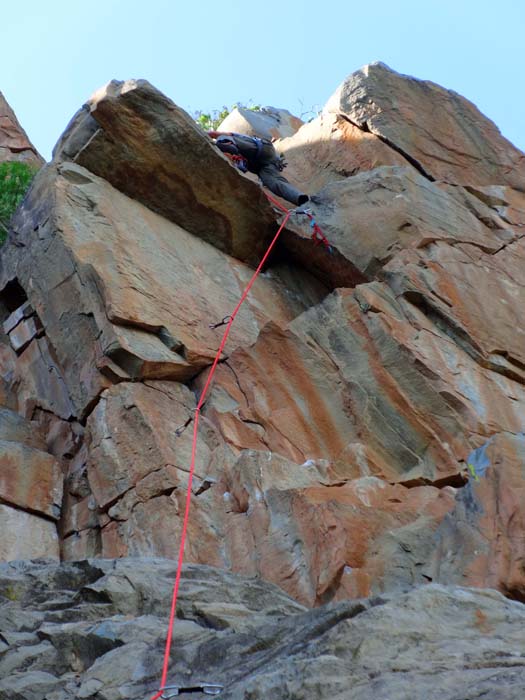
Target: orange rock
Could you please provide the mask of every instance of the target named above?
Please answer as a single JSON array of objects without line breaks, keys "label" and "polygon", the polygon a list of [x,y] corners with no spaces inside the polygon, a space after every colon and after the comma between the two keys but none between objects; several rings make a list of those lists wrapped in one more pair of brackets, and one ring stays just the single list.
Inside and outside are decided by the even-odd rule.
[{"label": "orange rock", "polygon": [[494,123],[487,118],[470,102],[456,93],[432,83],[396,73],[383,63],[373,63],[350,75],[327,102],[326,111],[344,115],[361,128],[378,136],[432,178],[463,185],[508,185],[523,192],[525,188],[525,155],[504,138]]},{"label": "orange rock", "polygon": [[116,188],[225,252],[256,264],[270,241],[275,228],[272,211],[260,187],[243,176],[217,148],[191,117],[145,80],[113,81],[96,92],[73,118],[54,150],[54,161],[71,160],[104,178]]},{"label": "orange rock", "polygon": [[19,443],[4,440],[0,440],[0,497],[1,501],[57,519],[59,519],[62,501],[62,484],[63,480],[61,468],[53,456],[41,451]]},{"label": "orange rock", "polygon": [[22,161],[34,166],[40,167],[44,161],[29,140],[8,103],[0,91],[0,161]]},{"label": "orange rock", "polygon": [[[404,157],[384,143],[375,135],[358,128],[341,114],[323,113],[318,117],[304,125],[292,136],[280,139],[274,144],[277,150],[285,155],[288,165],[285,174],[287,178],[305,192],[316,193],[331,182],[344,180],[363,171],[367,171],[383,165],[394,165],[405,166],[409,165]],[[323,167],[318,167],[321,162]]]}]

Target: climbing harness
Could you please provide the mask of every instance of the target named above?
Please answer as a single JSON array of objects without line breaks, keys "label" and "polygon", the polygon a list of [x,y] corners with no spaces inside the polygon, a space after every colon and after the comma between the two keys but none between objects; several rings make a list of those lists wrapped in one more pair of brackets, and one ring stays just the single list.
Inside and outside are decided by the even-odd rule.
[{"label": "climbing harness", "polygon": [[[192,447],[184,513],[179,548],[177,566],[165,645],[164,657],[160,688],[151,700],[166,700],[181,694],[199,692],[210,695],[217,695],[222,692],[223,686],[205,683],[187,688],[166,685],[169,667],[170,655],[178,594],[180,583],[191,501],[193,476],[195,471],[197,438],[200,412],[205,402],[207,393],[227,340],[232,325],[241,307],[276,243],[292,212],[283,207],[277,202],[278,206],[286,211],[284,218],[254,273],[245,288],[234,310],[229,316],[224,317],[219,326],[226,324],[222,339],[209,372],[207,379],[194,412]],[[191,418],[186,422],[185,427],[191,422]],[[172,693],[166,695],[165,691]]]},{"label": "climbing harness", "polygon": [[200,682],[193,685],[185,687],[172,685],[161,688],[162,693],[160,696],[161,700],[168,700],[171,698],[179,696],[183,694],[192,693],[202,693],[206,695],[219,695],[224,688],[222,685],[209,683],[204,683]]},{"label": "climbing harness", "polygon": [[244,156],[230,153],[223,151],[224,155],[229,158],[236,168],[240,170],[241,172],[246,173],[248,170],[248,161]]}]

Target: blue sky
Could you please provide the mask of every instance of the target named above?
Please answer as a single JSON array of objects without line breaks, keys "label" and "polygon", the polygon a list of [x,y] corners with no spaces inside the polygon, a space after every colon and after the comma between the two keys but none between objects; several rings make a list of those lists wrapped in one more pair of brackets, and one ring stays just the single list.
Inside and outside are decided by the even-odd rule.
[{"label": "blue sky", "polygon": [[525,0],[375,0],[371,3],[351,0],[268,0],[259,3],[248,0],[170,0],[67,0],[25,0],[21,6],[9,1],[2,9],[2,59],[0,69],[0,88],[36,146],[46,158],[71,117],[93,91],[111,79],[146,78],[186,110],[211,110],[240,101],[287,108],[297,114],[321,107],[343,78],[367,63],[380,59],[396,70],[438,83],[467,97],[498,125],[504,136],[525,150]]}]

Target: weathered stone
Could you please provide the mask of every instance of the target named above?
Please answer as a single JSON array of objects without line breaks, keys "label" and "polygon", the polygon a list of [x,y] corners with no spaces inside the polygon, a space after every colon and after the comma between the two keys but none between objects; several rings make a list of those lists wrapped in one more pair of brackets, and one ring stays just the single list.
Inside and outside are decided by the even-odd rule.
[{"label": "weathered stone", "polygon": [[509,187],[494,185],[483,187],[480,186],[468,188],[470,192],[490,206],[494,208],[502,218],[510,224],[521,227],[525,226],[525,194]]},{"label": "weathered stone", "polygon": [[6,407],[0,405],[0,440],[21,443],[30,447],[45,451],[46,449],[46,443],[41,430],[37,423],[28,421],[18,414]]},{"label": "weathered stone", "polygon": [[[183,427],[191,417],[195,402],[190,391],[183,385],[165,382],[152,382],[147,384],[119,384],[103,394],[96,408],[88,420],[89,480],[98,504],[103,509],[132,488],[142,479],[153,472],[172,466],[176,468],[179,478],[184,483],[190,460],[192,428],[176,432],[178,425]],[[201,477],[209,471],[208,465],[214,450],[220,446],[219,440],[213,436],[213,431],[203,422],[201,436],[204,441],[199,452],[196,473]]]},{"label": "weathered stone", "polygon": [[525,298],[525,238],[521,237],[490,254],[472,245],[450,246],[439,241],[422,251],[404,251],[395,257],[384,269],[388,276],[388,283],[397,296],[401,296],[420,309],[458,345],[480,364],[524,384],[525,380],[525,305],[519,301]]},{"label": "weathered stone", "polygon": [[235,132],[264,138],[269,140],[290,137],[303,125],[302,120],[291,114],[288,110],[265,107],[255,110],[240,106],[237,106],[229,113],[217,128],[218,131]]},{"label": "weathered stone", "polygon": [[281,139],[274,144],[277,150],[285,154],[288,166],[284,175],[302,191],[314,194],[331,182],[343,180],[360,172],[370,170],[383,165],[408,166],[405,158],[374,135],[358,128],[342,115],[325,113],[300,128],[295,135]]},{"label": "weathered stone", "polygon": [[[100,519],[103,556],[141,555],[146,556],[158,555],[176,557],[185,502],[193,429],[191,422],[196,400],[184,385],[158,381],[146,384],[121,384],[104,393],[88,421],[88,445],[89,449],[88,476],[96,505],[106,515]],[[194,514],[189,527],[190,544],[187,553],[189,560],[224,565],[219,538],[221,533],[219,522],[213,522],[222,512],[211,509],[208,497],[199,497],[193,505]],[[231,459],[228,449],[224,447],[216,432],[205,420],[201,418],[195,475],[195,484],[217,476]]]},{"label": "weathered stone", "polygon": [[31,418],[36,407],[40,407],[55,414],[64,419],[68,419],[75,415],[75,410],[70,398],[66,383],[56,360],[53,356],[47,337],[42,337],[31,343],[20,356],[17,364],[15,381],[17,386],[19,410],[27,417]]},{"label": "weathered stone", "polygon": [[63,478],[60,466],[53,456],[40,450],[21,444],[0,439],[0,500],[27,510],[34,511],[56,519],[60,516],[63,488]]},{"label": "weathered stone", "polygon": [[3,328],[5,333],[10,333],[21,321],[30,317],[34,314],[34,310],[31,306],[27,301],[10,314],[7,319],[3,323]]},{"label": "weathered stone", "polygon": [[[431,316],[409,302],[397,300],[385,285],[374,283],[351,290],[341,290],[294,321],[286,331],[268,324],[253,347],[236,351],[217,369],[215,382],[203,413],[218,426],[224,438],[236,449],[272,450],[300,464],[308,459],[324,458],[340,462],[346,478],[356,477],[356,466],[348,458],[358,458],[366,473],[401,482],[423,477],[435,481],[458,473],[471,447],[480,445],[480,435],[489,435],[495,431],[520,431],[522,418],[519,406],[525,397],[523,385],[479,365],[463,348],[456,344]],[[361,455],[351,448],[362,446]]]},{"label": "weathered stone", "polygon": [[21,161],[37,167],[41,166],[44,161],[29,140],[26,133],[22,128],[15,115],[0,91],[0,161]]},{"label": "weathered stone", "polygon": [[[460,98],[373,66],[359,77],[369,84],[362,122],[345,113],[341,104],[288,139],[289,177],[321,191],[309,206],[334,249],[311,243],[311,222],[300,213],[292,219],[236,317],[200,417],[185,559],[269,579],[307,605],[335,604],[318,623],[324,631],[340,599],[403,590],[431,580],[496,586],[509,597],[524,600],[520,455],[525,397],[525,358],[522,341],[525,201],[520,182],[522,157]],[[254,270],[241,260],[257,260],[276,224],[259,188],[234,169],[182,112],[145,82],[112,83],[81,110],[58,145],[55,161],[38,175],[13,221],[0,265],[0,319],[15,340],[38,318],[44,327],[17,340],[15,353],[6,334],[0,332],[0,400],[31,422],[0,412],[0,430],[10,471],[4,470],[2,516],[8,525],[2,553],[58,556],[50,492],[34,454],[64,461],[65,489],[59,526],[61,558],[155,556],[177,557],[187,496],[194,413],[226,323]],[[38,692],[49,700],[78,697],[120,700],[147,696],[161,662],[155,652],[156,613],[151,606],[135,628],[124,618],[98,624],[100,608],[122,617],[146,610],[152,596],[165,611],[170,585],[164,580],[161,597],[137,582],[130,565],[100,564],[66,568],[77,583],[65,593],[57,573],[46,619],[0,636],[0,654],[22,697],[35,692],[23,677],[51,671],[61,683]],[[192,651],[184,651],[184,662],[239,658],[238,631],[255,638],[256,659],[238,686],[229,678],[230,697],[323,697],[325,677],[334,678],[330,697],[347,697],[348,686],[369,694],[378,660],[351,679],[332,666],[325,647],[316,677],[287,675],[291,666],[250,675],[283,635],[276,627],[261,637],[230,577],[206,572],[234,588],[228,601],[194,600],[177,610]],[[379,97],[375,108],[370,83],[379,74],[390,75],[400,110],[412,109],[405,122],[383,120],[389,106]],[[452,110],[419,119],[415,95],[421,89]],[[404,699],[397,663],[408,641],[402,639],[387,691]],[[409,153],[381,132],[384,127],[400,135],[417,154]],[[33,646],[28,637],[38,628],[37,649],[10,650],[11,645]],[[27,590],[44,606],[35,576]],[[479,675],[472,683],[478,695],[489,691]],[[343,609],[356,616],[369,604],[355,603]],[[359,646],[343,663],[355,670]],[[11,534],[28,522],[19,544]],[[422,683],[425,698],[435,688]],[[57,668],[48,644],[58,651]]]},{"label": "weathered stone", "polygon": [[[45,329],[46,338],[30,345],[20,357],[23,368],[22,385],[37,384],[35,405],[41,393],[47,400],[42,406],[65,418],[74,415],[82,417],[102,390],[113,382],[129,379],[167,378],[185,381],[213,359],[220,339],[220,332],[209,327],[232,312],[253,271],[247,266],[227,256],[115,190],[104,181],[76,165],[65,163],[57,168],[49,167],[40,173],[16,219],[17,242],[26,245],[22,250],[15,241],[4,252],[5,270],[15,270],[19,285],[26,291]],[[285,283],[277,275],[261,275],[254,285],[248,303],[240,310],[230,335],[227,349],[255,341],[259,328],[270,318],[283,325],[324,296],[325,289],[305,274]],[[49,365],[58,363],[60,369],[50,374],[41,368],[38,350],[51,343],[55,360],[48,359]],[[38,238],[34,236],[34,215],[47,221]],[[34,395],[32,386],[19,391],[27,407]],[[56,386],[62,373],[66,386]],[[55,396],[60,388],[64,397]]]},{"label": "weathered stone", "polygon": [[[425,582],[433,546],[427,542],[428,534],[435,531],[445,515],[455,506],[453,489],[440,490],[432,487],[407,489],[399,485],[390,485],[375,477],[368,476],[341,483],[328,474],[322,477],[315,462],[295,465],[269,453],[243,452],[227,479],[224,499],[229,509],[224,525],[226,534],[224,545],[232,569],[240,573],[259,576],[278,585],[302,603],[310,606],[334,600],[367,596],[373,591],[393,590]],[[379,562],[375,553],[377,544],[387,533],[393,537],[408,528],[425,541],[426,568],[421,561],[417,567],[410,556],[398,557],[394,565],[385,557]]]},{"label": "weathered stone", "polygon": [[8,561],[14,559],[59,559],[59,544],[56,527],[54,522],[0,503],[0,531],[2,535],[0,539],[0,561]]},{"label": "weathered stone", "polygon": [[326,186],[322,193],[322,202],[315,205],[315,218],[334,250],[330,255],[322,245],[314,246],[311,240],[310,220],[300,214],[292,217],[283,236],[283,243],[292,256],[331,286],[350,286],[374,278],[389,260],[401,251],[408,248],[425,248],[435,241],[443,241],[451,244],[468,243],[488,252],[494,252],[513,239],[514,235],[505,225],[504,229],[490,229],[456,199],[409,167],[384,166]]},{"label": "weathered stone", "polygon": [[435,553],[432,573],[434,580],[453,582],[476,586],[497,588],[509,597],[525,602],[525,547],[523,537],[525,526],[525,431],[518,434],[503,433],[494,435],[482,445],[468,455],[467,460],[472,476],[468,484],[458,495],[456,509],[446,517],[437,531]]},{"label": "weathered stone", "polygon": [[431,82],[396,73],[383,63],[378,62],[368,65],[352,74],[342,83],[326,105],[325,111],[343,114],[359,127],[378,136],[406,157],[408,161],[433,178],[464,185],[508,185],[525,192],[525,155],[504,138],[494,123],[487,118],[470,102],[456,93]]},{"label": "weathered stone", "polygon": [[[306,700],[369,700],[371,691],[377,700],[402,700],[422,695],[432,700],[472,698],[483,694],[496,700],[519,700],[525,681],[525,658],[523,654],[525,609],[492,591],[430,585],[413,589],[408,593],[340,603],[308,611],[267,583],[199,566],[186,566],[182,574],[178,614],[173,631],[173,654],[169,669],[170,684],[188,688],[204,681],[224,686],[222,696],[231,700],[272,698]],[[0,566],[0,618],[3,632],[12,642],[0,658],[0,700],[96,698],[103,700],[137,699],[155,695],[161,675],[165,628],[175,568],[174,562],[129,560],[102,560],[55,566],[24,562]],[[22,619],[25,633],[18,633]]]},{"label": "weathered stone", "polygon": [[21,353],[34,338],[41,337],[44,333],[41,323],[34,315],[26,320],[22,320],[9,334],[10,341],[13,348],[17,353]]},{"label": "weathered stone", "polygon": [[130,80],[125,82],[113,81],[95,93],[86,104],[73,118],[54,150],[54,161],[72,160],[105,179],[121,191],[222,250],[240,259],[256,263],[269,243],[275,226],[271,209],[260,187],[241,175],[215,147],[190,116],[145,80]]}]

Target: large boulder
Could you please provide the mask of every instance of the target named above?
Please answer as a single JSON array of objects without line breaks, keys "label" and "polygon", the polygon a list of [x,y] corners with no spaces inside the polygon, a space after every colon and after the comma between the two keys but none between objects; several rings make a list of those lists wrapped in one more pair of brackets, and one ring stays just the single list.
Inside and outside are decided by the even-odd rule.
[{"label": "large boulder", "polygon": [[272,140],[292,136],[303,124],[302,120],[294,116],[288,110],[271,107],[264,107],[256,109],[252,109],[237,105],[224,119],[217,128],[218,131],[235,132]]},{"label": "large boulder", "polygon": [[255,263],[270,242],[274,226],[274,217],[260,187],[242,175],[218,150],[188,114],[145,80],[114,81],[97,91],[72,120],[53,151],[54,162],[71,160],[110,182],[114,187],[187,230],[235,257]]},{"label": "large boulder", "polygon": [[368,65],[352,74],[340,85],[325,107],[326,112],[344,115],[360,128],[376,135],[397,151],[428,177],[462,185],[507,185],[525,192],[525,155],[502,136],[498,128],[469,101],[455,92],[430,82],[397,73],[383,63],[378,62]]},{"label": "large boulder", "polygon": [[[304,192],[316,193],[331,182],[344,180],[363,171],[371,170],[382,165],[394,165],[405,166],[409,165],[404,157],[386,144],[374,134],[364,131],[352,123],[342,114],[323,113],[303,126],[294,135],[280,139],[274,144],[276,149],[285,155],[288,165],[285,172],[286,177]],[[321,162],[323,167],[318,167]]]}]

